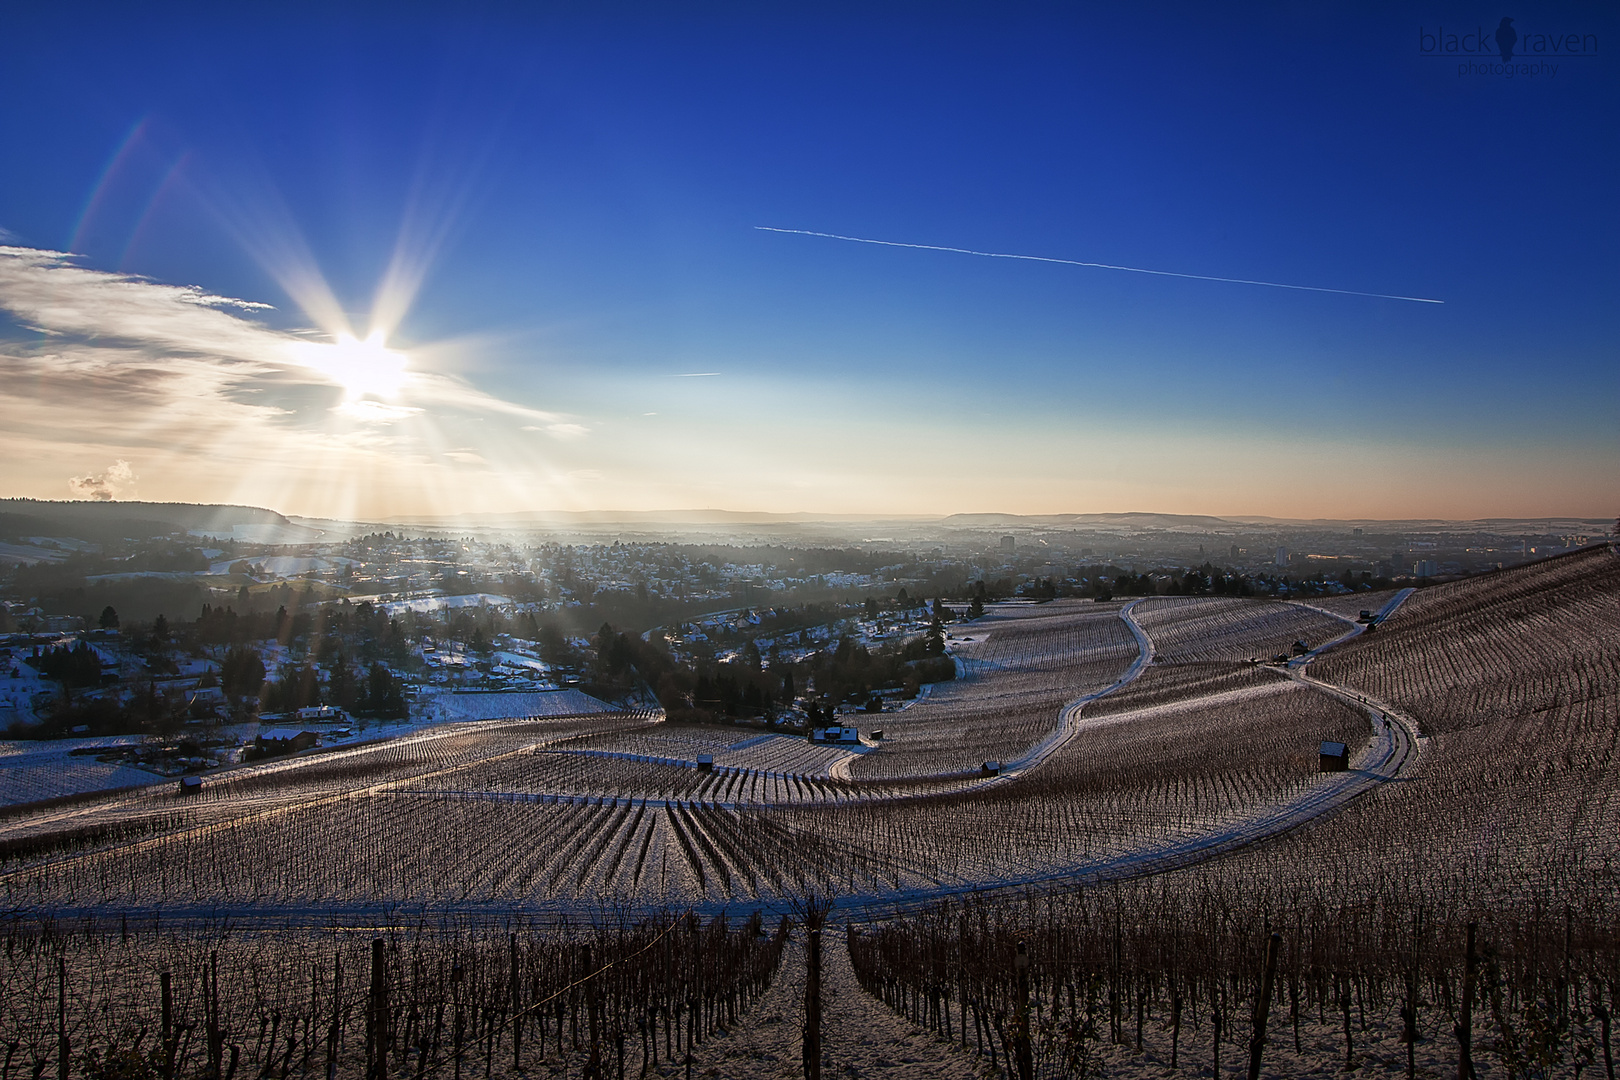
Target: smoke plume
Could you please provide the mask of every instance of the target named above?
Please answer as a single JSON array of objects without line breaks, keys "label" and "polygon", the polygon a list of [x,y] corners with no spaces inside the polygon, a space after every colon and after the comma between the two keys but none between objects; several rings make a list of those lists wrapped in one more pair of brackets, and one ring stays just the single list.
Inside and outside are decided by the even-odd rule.
[{"label": "smoke plume", "polygon": [[109,501],[132,489],[137,478],[131,465],[127,460],[118,459],[101,474],[90,474],[70,478],[68,482],[70,490],[75,497],[103,501]]}]

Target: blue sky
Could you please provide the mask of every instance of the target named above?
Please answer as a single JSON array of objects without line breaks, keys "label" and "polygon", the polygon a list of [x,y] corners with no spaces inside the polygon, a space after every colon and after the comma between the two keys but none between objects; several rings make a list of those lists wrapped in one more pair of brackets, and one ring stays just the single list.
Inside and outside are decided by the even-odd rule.
[{"label": "blue sky", "polygon": [[[1587,6],[1515,8],[1522,65],[1509,78],[1492,60],[1422,55],[1421,34],[1493,29],[1507,10],[1470,6],[767,5],[649,6],[130,6],[23,3],[0,13],[0,223],[10,255],[0,274],[0,416],[10,495],[243,500],[297,513],[369,516],[521,509],[716,507],[837,513],[1165,511],[1343,517],[1610,515],[1617,503],[1617,102],[1613,15]],[[1440,300],[1436,305],[895,248],[760,231],[764,226]],[[1537,34],[1585,37],[1595,56],[1524,55]]]}]

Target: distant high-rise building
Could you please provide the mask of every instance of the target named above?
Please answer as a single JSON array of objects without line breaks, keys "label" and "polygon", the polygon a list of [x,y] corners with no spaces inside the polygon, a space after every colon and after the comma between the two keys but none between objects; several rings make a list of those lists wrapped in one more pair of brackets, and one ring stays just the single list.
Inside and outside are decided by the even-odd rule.
[{"label": "distant high-rise building", "polygon": [[1355,527],[1352,531],[1352,536],[1362,536],[1364,532],[1363,528],[1359,527]]},{"label": "distant high-rise building", "polygon": [[1005,535],[1000,540],[1000,549],[1005,552],[1010,552],[1015,550],[1016,544],[1015,537],[1011,535]]},{"label": "distant high-rise building", "polygon": [[1285,567],[1289,565],[1290,557],[1288,549],[1284,546],[1280,546],[1276,548],[1275,557],[1275,565],[1278,567]]},{"label": "distant high-rise building", "polygon": [[1413,571],[1414,575],[1420,578],[1436,576],[1437,570],[1437,564],[1435,560],[1419,560],[1413,564]]}]

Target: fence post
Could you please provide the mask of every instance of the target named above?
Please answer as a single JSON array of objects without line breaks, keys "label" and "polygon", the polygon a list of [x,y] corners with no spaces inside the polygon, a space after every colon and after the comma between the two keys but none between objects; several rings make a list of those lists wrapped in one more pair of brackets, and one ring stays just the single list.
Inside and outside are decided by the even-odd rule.
[{"label": "fence post", "polygon": [[58,1046],[58,1080],[67,1080],[69,1073],[70,1043],[67,1035],[66,1018],[66,993],[65,956],[58,953],[58,997],[57,1020]]},{"label": "fence post", "polygon": [[519,954],[516,934],[510,934],[509,939],[509,967],[511,1010],[513,1018],[512,1027],[513,1071],[520,1071],[522,1014],[521,1005],[521,986],[519,974]]},{"label": "fence post", "polygon": [[1462,994],[1458,1020],[1455,1031],[1459,1046],[1457,1080],[1473,1080],[1474,1070],[1472,1059],[1472,1012],[1475,990],[1477,957],[1476,952],[1477,922],[1470,922],[1467,926],[1467,936]]},{"label": "fence post", "polygon": [[590,1046],[585,1075],[591,1077],[601,1077],[601,1060],[597,1006],[597,988],[593,977],[591,945],[587,943],[582,948],[582,967],[585,974],[585,981],[588,1033]]},{"label": "fence post", "polygon": [[1608,1080],[1614,1080],[1614,1069],[1611,1045],[1611,1013],[1606,1005],[1600,1003],[1594,1005],[1593,1010],[1594,1014],[1600,1022],[1601,1032],[1601,1041]]},{"label": "fence post", "polygon": [[1406,1000],[1400,1012],[1404,1023],[1402,1039],[1407,1048],[1407,1080],[1415,1080],[1415,1047],[1419,1037],[1417,1018],[1420,990],[1419,985],[1420,975],[1423,911],[1420,907],[1414,919],[1413,942],[1407,974]]},{"label": "fence post", "polygon": [[327,1080],[335,1080],[337,1067],[338,1044],[341,1015],[340,1005],[342,982],[341,952],[335,952],[334,957],[334,974],[331,1015],[326,1044],[326,1072]]},{"label": "fence post", "polygon": [[1183,1006],[1183,1002],[1179,992],[1179,988],[1173,988],[1171,1002],[1171,1029],[1172,1033],[1171,1048],[1171,1069],[1175,1071],[1178,1067],[1179,1038]]},{"label": "fence post", "polygon": [[224,1073],[224,1033],[220,1024],[218,970],[218,951],[212,951],[206,969],[207,998],[206,1007],[210,1076],[215,1080],[222,1080]]},{"label": "fence post", "polygon": [[161,1028],[161,1046],[163,1054],[163,1066],[162,1075],[165,1080],[173,1080],[175,1061],[172,1003],[172,982],[171,973],[167,970],[160,972]]},{"label": "fence post", "polygon": [[1274,932],[1269,939],[1261,983],[1255,1006],[1254,1021],[1254,1031],[1251,1039],[1248,1080],[1259,1080],[1263,1050],[1266,1040],[1266,1030],[1272,999],[1277,958],[1282,940],[1281,934]]},{"label": "fence post", "polygon": [[805,1080],[820,1080],[821,1050],[821,930],[819,926],[807,930],[807,964],[805,994],[805,1014],[803,1040],[803,1066]]},{"label": "fence post", "polygon": [[373,939],[371,962],[370,1022],[368,1036],[369,1049],[373,1050],[368,1061],[370,1080],[387,1080],[387,1067],[389,1012],[387,978],[383,938]]},{"label": "fence post", "polygon": [[1034,1072],[1029,1016],[1029,960],[1026,943],[1020,939],[1017,944],[1014,962],[1017,992],[1017,1008],[1014,1051],[1016,1068],[1020,1080],[1033,1080]]}]

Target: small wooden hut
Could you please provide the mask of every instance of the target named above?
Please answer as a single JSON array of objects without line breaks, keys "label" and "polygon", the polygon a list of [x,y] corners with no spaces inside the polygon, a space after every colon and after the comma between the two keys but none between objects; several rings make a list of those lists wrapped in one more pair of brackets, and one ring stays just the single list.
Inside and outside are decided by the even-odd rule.
[{"label": "small wooden hut", "polygon": [[1319,748],[1319,771],[1324,773],[1348,771],[1349,766],[1349,757],[1347,745],[1341,742],[1329,741],[1323,741]]}]

